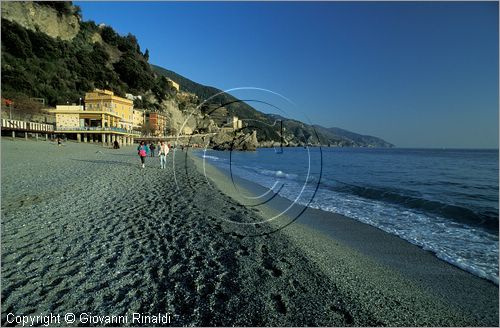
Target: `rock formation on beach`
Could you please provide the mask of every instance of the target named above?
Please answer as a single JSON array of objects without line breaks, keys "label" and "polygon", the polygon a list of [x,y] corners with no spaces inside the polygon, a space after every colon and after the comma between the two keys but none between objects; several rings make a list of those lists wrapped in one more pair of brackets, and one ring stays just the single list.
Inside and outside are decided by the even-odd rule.
[{"label": "rock formation on beach", "polygon": [[214,136],[211,140],[210,144],[213,149],[218,150],[233,150],[254,151],[259,145],[257,138],[257,134],[255,130],[250,133],[245,133],[240,131],[232,133],[219,133]]}]

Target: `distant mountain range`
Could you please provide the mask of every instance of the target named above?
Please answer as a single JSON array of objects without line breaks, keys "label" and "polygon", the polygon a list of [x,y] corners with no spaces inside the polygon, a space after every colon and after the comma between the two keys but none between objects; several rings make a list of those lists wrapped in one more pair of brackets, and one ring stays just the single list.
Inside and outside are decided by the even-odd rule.
[{"label": "distant mountain range", "polygon": [[335,137],[339,137],[345,140],[351,141],[354,144],[362,144],[374,147],[378,147],[391,148],[396,146],[380,138],[372,136],[359,134],[336,127],[326,128],[319,125],[313,125],[317,130],[325,134],[329,135],[333,138]]},{"label": "distant mountain range", "polygon": [[[272,141],[279,141],[281,137],[277,135],[277,126],[271,127],[276,120],[283,121],[285,139],[294,145],[297,144],[317,144],[341,147],[394,147],[394,145],[382,139],[377,137],[359,134],[335,127],[329,128],[318,125],[311,125],[275,114],[266,114],[258,111],[246,103],[238,101],[238,99],[227,93],[224,93],[212,98],[212,102],[223,105],[228,109],[229,113],[243,119],[253,120],[262,122],[262,124],[255,123],[258,127],[258,136],[259,142]],[[182,90],[195,94],[201,99],[207,99],[217,94],[222,92],[222,90],[197,83],[177,73],[159,66],[151,65],[154,71],[179,83]]]}]

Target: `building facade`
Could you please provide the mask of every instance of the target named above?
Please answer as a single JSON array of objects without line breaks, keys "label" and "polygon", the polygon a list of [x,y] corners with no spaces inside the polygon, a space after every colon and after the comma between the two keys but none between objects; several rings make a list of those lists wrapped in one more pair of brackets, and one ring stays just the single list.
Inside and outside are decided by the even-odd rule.
[{"label": "building facade", "polygon": [[168,78],[167,78],[169,86],[173,88],[178,92],[180,91],[180,87],[179,84],[172,80]]},{"label": "building facade", "polygon": [[164,136],[166,135],[166,131],[168,119],[166,115],[164,113],[156,112],[151,112],[147,111],[146,113],[145,111],[145,124],[150,128],[152,136]]},{"label": "building facade", "polygon": [[133,111],[133,129],[138,130],[140,130],[145,122],[145,111],[142,109],[138,109],[134,108]]},{"label": "building facade", "polygon": [[231,116],[227,118],[227,119],[225,127],[229,127],[235,130],[241,129],[243,124],[242,125],[242,120],[235,116]]},{"label": "building facade", "polygon": [[67,105],[58,105],[55,110],[49,111],[55,114],[55,133],[63,133],[70,136],[75,136],[77,141],[90,142],[101,142],[105,145],[117,141],[121,144],[132,144],[135,137],[140,137],[139,127],[134,125],[133,102],[127,99],[116,96],[112,91],[95,89],[93,92],[86,93],[85,98],[85,106]]},{"label": "building facade", "polygon": [[[85,110],[107,112],[116,114],[120,119],[118,123],[115,120],[115,126],[127,130],[131,130],[133,123],[133,100],[128,99],[117,96],[111,91],[96,89],[92,92],[86,93],[84,101],[85,103]],[[111,122],[103,121],[103,126],[113,126]]]}]

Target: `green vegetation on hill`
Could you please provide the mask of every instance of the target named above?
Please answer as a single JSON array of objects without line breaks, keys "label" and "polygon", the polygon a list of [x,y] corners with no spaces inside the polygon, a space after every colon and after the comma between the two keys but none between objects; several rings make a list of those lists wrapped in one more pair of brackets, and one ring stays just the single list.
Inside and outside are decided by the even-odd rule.
[{"label": "green vegetation on hill", "polygon": [[[80,22],[80,30],[76,37],[69,41],[53,38],[41,32],[26,29],[18,24],[2,17],[1,35],[2,39],[2,96],[8,98],[19,98],[32,97],[45,98],[49,105],[68,103],[78,103],[78,99],[94,88],[107,88],[124,97],[125,93],[143,94],[151,90],[158,102],[143,104],[154,107],[163,99],[167,98],[170,92],[166,78],[157,76],[152,70],[140,48],[136,38],[132,35],[121,36],[108,26],[99,27],[92,21]],[[60,14],[70,15],[79,13],[79,9],[66,2],[46,2],[42,4],[54,8]]]},{"label": "green vegetation on hill", "polygon": [[33,2],[36,3],[40,5],[49,7],[55,10],[56,10],[59,15],[71,15],[75,14],[80,15],[81,10],[79,6],[75,6],[69,1],[37,1]]}]

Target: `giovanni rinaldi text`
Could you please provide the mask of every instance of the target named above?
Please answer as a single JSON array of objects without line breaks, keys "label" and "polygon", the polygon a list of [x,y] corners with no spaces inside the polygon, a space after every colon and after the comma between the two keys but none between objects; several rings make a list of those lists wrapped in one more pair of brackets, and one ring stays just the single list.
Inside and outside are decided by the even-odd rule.
[{"label": "giovanni rinaldi text", "polygon": [[71,324],[75,323],[99,325],[100,326],[110,324],[140,324],[161,325],[170,324],[172,316],[170,313],[144,314],[145,313],[132,313],[124,315],[101,315],[83,312],[85,313],[74,314],[74,313],[57,314],[49,313],[51,314],[29,315],[17,315],[13,313],[8,313],[6,317],[7,323],[25,327],[38,326],[45,326],[61,324]]}]

